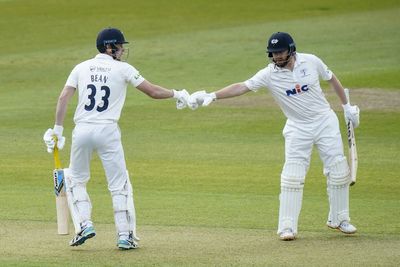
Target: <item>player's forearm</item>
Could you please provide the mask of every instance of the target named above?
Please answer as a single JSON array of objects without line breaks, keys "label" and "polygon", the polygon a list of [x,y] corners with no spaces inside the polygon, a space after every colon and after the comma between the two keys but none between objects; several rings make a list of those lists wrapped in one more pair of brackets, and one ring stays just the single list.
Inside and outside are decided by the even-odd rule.
[{"label": "player's forearm", "polygon": [[164,99],[173,97],[174,93],[173,94],[173,90],[167,89],[162,87],[158,85],[153,85],[154,87],[154,91],[152,93],[151,97],[155,99]]},{"label": "player's forearm", "polygon": [[343,105],[347,103],[347,101],[342,84],[340,82],[334,74],[333,74],[332,78],[329,81],[329,82],[331,86],[334,90],[340,99]]},{"label": "player's forearm", "polygon": [[56,116],[55,125],[59,125],[61,126],[63,125],[66,112],[66,106],[63,105],[59,102],[57,106],[56,112]]},{"label": "player's forearm", "polygon": [[142,82],[137,88],[138,89],[144,93],[152,98],[157,99],[164,99],[173,97],[174,94],[173,91],[162,87],[158,85],[153,84],[146,80]]},{"label": "player's forearm", "polygon": [[67,86],[62,90],[62,91],[59,97],[56,109],[56,115],[55,124],[58,125],[62,126],[64,122],[65,114],[66,116],[67,106],[68,104],[75,91],[75,88]]},{"label": "player's forearm", "polygon": [[250,91],[246,86],[244,83],[236,83],[230,85],[215,92],[216,96],[216,99],[220,99],[229,98],[241,95],[246,93]]}]

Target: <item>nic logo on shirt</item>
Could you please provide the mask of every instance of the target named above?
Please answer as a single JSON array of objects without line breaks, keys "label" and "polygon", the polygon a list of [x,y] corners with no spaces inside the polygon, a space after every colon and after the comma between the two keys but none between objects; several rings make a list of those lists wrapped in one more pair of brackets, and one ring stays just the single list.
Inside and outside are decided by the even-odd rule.
[{"label": "nic logo on shirt", "polygon": [[286,92],[287,96],[296,95],[296,94],[300,94],[309,90],[308,85],[303,85],[301,86],[300,84],[296,84],[294,89],[288,90],[286,90]]}]

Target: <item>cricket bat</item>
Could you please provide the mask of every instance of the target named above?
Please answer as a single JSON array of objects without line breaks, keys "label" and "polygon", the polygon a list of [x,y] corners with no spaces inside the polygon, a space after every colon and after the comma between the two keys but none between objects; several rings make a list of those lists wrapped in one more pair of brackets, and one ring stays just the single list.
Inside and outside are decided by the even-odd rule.
[{"label": "cricket bat", "polygon": [[67,235],[69,231],[68,230],[68,225],[69,213],[67,200],[66,193],[64,175],[64,171],[61,167],[61,164],[59,156],[59,151],[56,145],[54,151],[54,158],[55,168],[53,172],[54,189],[56,197],[56,203],[57,221],[58,235]]},{"label": "cricket bat", "polygon": [[[348,160],[350,169],[351,181],[350,185],[352,186],[356,183],[358,164],[358,160],[356,143],[355,134],[354,128],[352,122],[346,119],[347,135],[348,141],[349,153]],[[345,88],[344,90],[348,103],[350,103],[349,89]]]}]

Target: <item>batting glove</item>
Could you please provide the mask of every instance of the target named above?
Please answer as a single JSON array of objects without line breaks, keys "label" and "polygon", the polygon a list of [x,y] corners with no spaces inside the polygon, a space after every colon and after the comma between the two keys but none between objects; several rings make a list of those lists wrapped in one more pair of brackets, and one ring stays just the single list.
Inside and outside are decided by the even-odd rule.
[{"label": "batting glove", "polygon": [[47,152],[52,154],[56,145],[59,150],[60,150],[64,148],[65,142],[65,137],[62,136],[63,131],[63,127],[58,125],[55,125],[53,129],[48,129],[45,133],[43,137],[43,139],[47,148]]},{"label": "batting glove", "polygon": [[203,90],[204,91],[198,91],[190,95],[189,102],[188,104],[191,109],[194,110],[198,108],[198,106],[208,106],[212,101],[216,100],[216,94],[214,93],[207,93],[207,92]]},{"label": "batting glove", "polygon": [[183,90],[177,91],[178,90],[173,90],[173,98],[177,99],[176,104],[177,109],[182,109],[186,107],[190,96],[188,92],[184,89]]},{"label": "batting glove", "polygon": [[352,106],[348,103],[344,105],[342,105],[344,110],[344,114],[346,122],[351,121],[353,125],[354,128],[358,127],[360,123],[360,111],[357,105]]}]

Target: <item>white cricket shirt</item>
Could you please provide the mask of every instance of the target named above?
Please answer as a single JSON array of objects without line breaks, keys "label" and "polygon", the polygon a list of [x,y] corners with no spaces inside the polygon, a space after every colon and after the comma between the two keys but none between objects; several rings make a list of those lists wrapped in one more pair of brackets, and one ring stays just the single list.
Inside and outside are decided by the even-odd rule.
[{"label": "white cricket shirt", "polygon": [[330,80],[333,74],[323,62],[319,58],[312,54],[296,53],[296,59],[293,71],[275,66],[272,62],[265,68],[261,70],[245,82],[246,87],[253,91],[256,91],[261,88],[268,88],[287,118],[295,122],[311,122],[317,119],[321,116],[329,112],[331,108],[324,95],[320,86],[319,79]]},{"label": "white cricket shirt", "polygon": [[79,64],[73,69],[66,82],[66,86],[71,86],[78,89],[78,103],[73,120],[76,124],[81,122],[92,123],[113,123],[118,121],[126,98],[126,89],[129,82],[135,87],[139,85],[145,80],[135,68],[128,63],[115,60],[110,56],[105,54],[98,54],[92,59],[83,62]]}]

